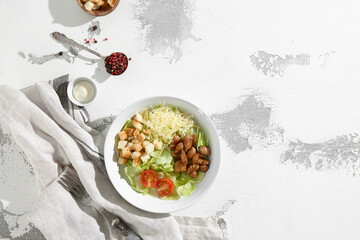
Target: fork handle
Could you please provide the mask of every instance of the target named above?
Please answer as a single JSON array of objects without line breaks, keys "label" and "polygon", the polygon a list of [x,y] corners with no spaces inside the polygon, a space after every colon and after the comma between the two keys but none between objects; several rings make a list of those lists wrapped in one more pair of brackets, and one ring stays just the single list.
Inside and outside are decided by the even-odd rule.
[{"label": "fork handle", "polygon": [[111,222],[111,225],[115,228],[116,228],[121,232],[122,236],[124,236],[126,240],[143,240],[142,238],[133,231],[127,226],[123,223],[119,217],[115,217]]}]

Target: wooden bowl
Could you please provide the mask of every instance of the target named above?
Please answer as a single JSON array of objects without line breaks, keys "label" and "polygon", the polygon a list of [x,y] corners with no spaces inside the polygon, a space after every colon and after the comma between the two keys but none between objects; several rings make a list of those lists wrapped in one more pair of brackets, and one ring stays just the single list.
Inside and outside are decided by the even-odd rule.
[{"label": "wooden bowl", "polygon": [[80,0],[76,0],[81,9],[87,13],[93,16],[104,16],[110,13],[115,10],[118,5],[120,1],[121,0],[116,0],[116,1],[113,7],[112,7],[108,4],[107,3],[105,7],[103,6],[102,5],[99,9],[95,10],[88,11],[84,6],[85,3]]}]

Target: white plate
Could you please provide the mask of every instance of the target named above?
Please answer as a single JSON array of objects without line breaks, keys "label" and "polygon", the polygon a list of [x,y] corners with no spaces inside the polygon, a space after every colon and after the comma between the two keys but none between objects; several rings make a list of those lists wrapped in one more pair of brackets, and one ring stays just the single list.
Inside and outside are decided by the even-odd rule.
[{"label": "white plate", "polygon": [[[105,163],[108,174],[112,183],[115,188],[124,199],[134,206],[149,212],[160,213],[169,213],[183,209],[197,202],[211,186],[215,180],[220,164],[220,144],[217,132],[212,122],[207,115],[194,105],[186,101],[172,97],[152,97],[150,98],[142,99],[130,105],[118,115],[112,124],[106,136],[104,151],[105,157]],[[150,196],[145,196],[133,190],[127,181],[127,177],[122,169],[119,171],[114,150],[115,138],[117,134],[121,129],[125,122],[133,116],[137,112],[150,106],[150,105],[154,106],[163,103],[169,104],[179,108],[182,111],[194,116],[195,120],[203,130],[210,141],[211,156],[210,157],[210,165],[209,169],[206,173],[204,178],[198,185],[198,186],[190,196],[178,199],[179,200],[164,200]]]}]

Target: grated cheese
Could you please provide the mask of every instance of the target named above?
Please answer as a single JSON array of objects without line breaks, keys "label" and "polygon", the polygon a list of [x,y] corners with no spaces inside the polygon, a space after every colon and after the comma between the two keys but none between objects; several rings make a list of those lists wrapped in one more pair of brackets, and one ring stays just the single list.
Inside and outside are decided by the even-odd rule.
[{"label": "grated cheese", "polygon": [[178,132],[182,135],[185,135],[195,124],[193,118],[187,114],[181,112],[176,108],[166,105],[162,105],[158,107],[153,109],[149,113],[148,118],[145,124],[149,127],[154,138],[159,140],[166,144],[170,143],[174,135]]}]

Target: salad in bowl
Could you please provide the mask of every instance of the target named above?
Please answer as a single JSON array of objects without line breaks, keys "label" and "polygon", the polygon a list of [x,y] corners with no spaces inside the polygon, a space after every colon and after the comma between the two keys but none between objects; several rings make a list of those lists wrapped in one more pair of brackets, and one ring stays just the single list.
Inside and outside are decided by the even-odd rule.
[{"label": "salad in bowl", "polygon": [[215,128],[209,117],[193,104],[178,98],[170,97],[152,97],[137,101],[126,108],[117,116],[110,127],[105,140],[104,155],[106,169],[113,186],[124,199],[134,206],[149,212],[166,213],[177,211],[187,207],[198,201],[209,189],[215,180],[220,164],[220,142]]},{"label": "salad in bowl", "polygon": [[118,133],[116,138],[114,147],[117,158],[117,162],[120,168],[125,167],[124,171],[132,188],[136,191],[144,195],[148,195],[168,200],[174,200],[191,195],[210,167],[210,158],[211,152],[208,139],[193,117],[187,113],[180,111],[177,107],[165,103],[155,106],[150,106],[136,113],[132,118],[127,120]]}]

